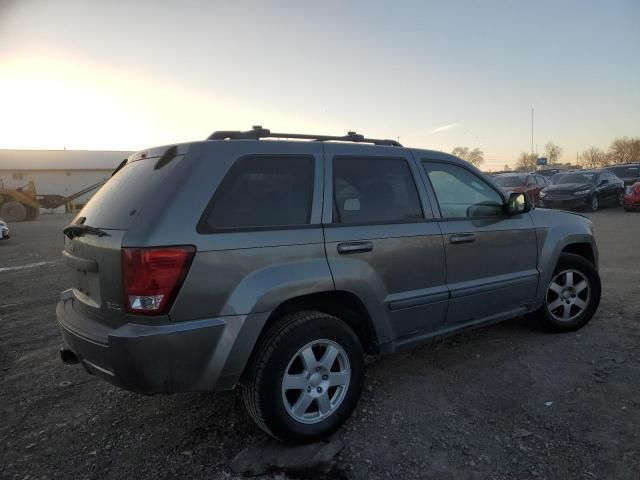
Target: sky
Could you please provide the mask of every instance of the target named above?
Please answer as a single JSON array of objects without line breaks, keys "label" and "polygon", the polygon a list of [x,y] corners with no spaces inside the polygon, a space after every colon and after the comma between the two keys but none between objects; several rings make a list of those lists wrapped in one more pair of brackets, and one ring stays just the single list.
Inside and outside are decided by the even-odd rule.
[{"label": "sky", "polygon": [[447,151],[461,145],[485,151],[485,169],[498,170],[506,164],[514,165],[519,153],[531,151],[531,112],[534,108],[534,148],[542,154],[545,142],[552,141],[563,147],[562,161],[575,161],[576,153],[593,145],[606,149],[614,137],[640,135],[640,0],[582,1],[328,1],[230,2],[196,1],[0,0],[0,148],[137,150],[152,146],[206,138],[214,130],[248,129],[257,124],[275,131],[340,135],[351,129],[370,137],[399,139],[403,145]]}]

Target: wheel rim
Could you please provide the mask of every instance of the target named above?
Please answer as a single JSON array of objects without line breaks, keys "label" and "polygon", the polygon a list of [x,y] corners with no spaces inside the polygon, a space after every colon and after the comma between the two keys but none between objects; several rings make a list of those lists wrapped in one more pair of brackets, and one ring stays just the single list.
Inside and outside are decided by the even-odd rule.
[{"label": "wheel rim", "polygon": [[325,339],[319,339],[311,342],[302,347],[291,359],[284,373],[281,390],[283,403],[288,414],[295,420],[301,423],[312,424],[323,421],[336,411],[346,396],[350,382],[351,371],[348,357],[344,349],[336,342]]},{"label": "wheel rim", "polygon": [[560,322],[571,322],[581,315],[587,308],[589,304],[591,296],[591,288],[588,280],[584,273],[572,269],[568,269],[561,272],[554,276],[548,288],[546,296],[546,306],[549,313],[554,319]]},{"label": "wheel rim", "polygon": [[598,204],[598,199],[595,195],[592,199],[592,210],[596,211],[597,210],[599,205]]}]

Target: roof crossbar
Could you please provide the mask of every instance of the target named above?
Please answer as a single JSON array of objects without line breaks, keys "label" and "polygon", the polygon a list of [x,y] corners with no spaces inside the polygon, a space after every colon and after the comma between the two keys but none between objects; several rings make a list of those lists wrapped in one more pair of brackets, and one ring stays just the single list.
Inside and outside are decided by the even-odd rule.
[{"label": "roof crossbar", "polygon": [[295,139],[300,139],[318,141],[340,141],[362,143],[371,143],[375,145],[396,146],[401,147],[402,145],[397,141],[385,139],[374,139],[366,138],[362,135],[350,130],[345,136],[334,136],[306,134],[278,133],[272,133],[271,131],[260,126],[254,126],[252,130],[244,131],[216,131],[209,136],[206,140],[226,140],[249,139],[272,138]]}]

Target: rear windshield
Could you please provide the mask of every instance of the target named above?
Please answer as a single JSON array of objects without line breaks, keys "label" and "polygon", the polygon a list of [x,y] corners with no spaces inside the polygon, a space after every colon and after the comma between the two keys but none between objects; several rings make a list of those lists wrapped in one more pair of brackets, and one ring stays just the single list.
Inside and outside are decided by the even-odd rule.
[{"label": "rear windshield", "polygon": [[106,229],[127,229],[144,200],[171,169],[166,167],[157,170],[153,169],[158,159],[150,158],[129,163],[114,175],[91,199],[78,216],[87,218],[84,223],[91,226]]},{"label": "rear windshield", "polygon": [[526,180],[526,176],[499,176],[494,179],[497,184],[502,187],[514,187],[523,186]]},{"label": "rear windshield", "polygon": [[572,184],[577,183],[581,184],[590,183],[594,183],[597,173],[568,173],[566,174],[559,174],[553,177],[552,184]]}]

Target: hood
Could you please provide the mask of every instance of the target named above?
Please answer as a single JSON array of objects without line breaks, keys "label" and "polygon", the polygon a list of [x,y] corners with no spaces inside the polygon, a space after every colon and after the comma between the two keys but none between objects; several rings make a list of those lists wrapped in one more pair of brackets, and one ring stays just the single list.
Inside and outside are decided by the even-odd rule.
[{"label": "hood", "polygon": [[590,189],[595,185],[588,183],[568,183],[570,184],[565,184],[551,185],[544,188],[543,191],[547,193],[559,191],[576,191]]}]

